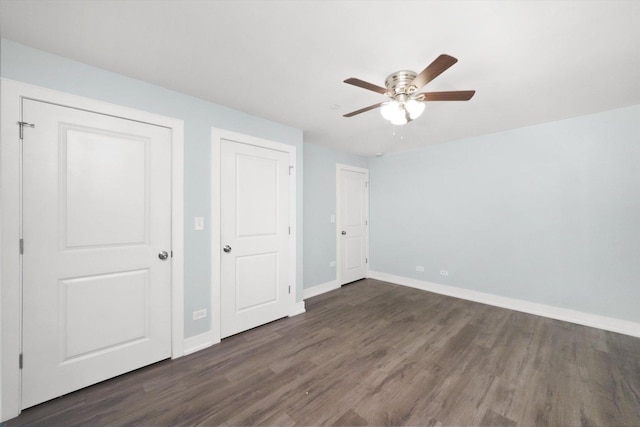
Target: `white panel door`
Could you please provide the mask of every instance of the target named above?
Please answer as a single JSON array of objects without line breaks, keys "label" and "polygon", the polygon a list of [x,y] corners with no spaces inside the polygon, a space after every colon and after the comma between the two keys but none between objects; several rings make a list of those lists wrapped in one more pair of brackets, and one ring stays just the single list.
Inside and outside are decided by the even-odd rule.
[{"label": "white panel door", "polygon": [[220,191],[221,205],[220,234],[222,251],[221,256],[221,337],[226,337],[289,315],[289,303],[289,153],[228,140],[222,139],[220,149],[221,187]]},{"label": "white panel door", "polygon": [[22,408],[28,407],[171,356],[170,259],[161,260],[158,253],[171,250],[171,144],[170,129],[32,100],[23,100],[23,119],[36,127],[25,129],[23,144],[23,339]]},{"label": "white panel door", "polygon": [[367,257],[368,241],[367,237],[368,219],[368,196],[367,192],[368,172],[338,168],[338,175],[339,183],[338,220],[340,253],[339,278],[341,285],[365,278],[367,273]]}]

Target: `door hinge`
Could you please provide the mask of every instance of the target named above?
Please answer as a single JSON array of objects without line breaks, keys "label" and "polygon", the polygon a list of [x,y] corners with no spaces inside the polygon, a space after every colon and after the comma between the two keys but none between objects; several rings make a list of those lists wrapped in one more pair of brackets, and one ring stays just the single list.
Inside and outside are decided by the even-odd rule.
[{"label": "door hinge", "polygon": [[292,169],[293,171],[294,166],[289,166],[289,175],[293,174],[292,173]]},{"label": "door hinge", "polygon": [[27,127],[34,128],[35,126],[35,124],[28,123],[26,122],[20,121],[16,123],[19,125],[19,137],[22,141],[24,134],[24,132],[23,131],[25,126]]},{"label": "door hinge", "polygon": [[365,258],[365,263],[368,264],[368,258]]},{"label": "door hinge", "polygon": [[19,251],[20,255],[23,255],[24,253],[24,241],[25,240],[21,239],[19,241]]},{"label": "door hinge", "polygon": [[291,286],[288,286],[288,293],[291,294]]},{"label": "door hinge", "polygon": [[288,229],[288,233],[290,236],[291,232],[291,228],[289,225]]},{"label": "door hinge", "polygon": [[365,226],[369,225],[368,224],[368,220],[365,220]]},{"label": "door hinge", "polygon": [[365,182],[365,187],[368,188],[368,186],[369,182]]},{"label": "door hinge", "polygon": [[23,369],[23,355],[21,352],[19,355],[19,369]]},{"label": "door hinge", "polygon": [[171,258],[173,258],[173,252],[171,249],[170,254]]}]

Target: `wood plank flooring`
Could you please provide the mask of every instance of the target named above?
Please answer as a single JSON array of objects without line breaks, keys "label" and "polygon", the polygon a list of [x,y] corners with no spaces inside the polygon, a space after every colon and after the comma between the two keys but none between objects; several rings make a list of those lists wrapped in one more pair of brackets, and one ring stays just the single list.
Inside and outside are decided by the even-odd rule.
[{"label": "wood plank flooring", "polygon": [[307,300],[307,312],[297,317],[283,319],[223,340],[219,345],[173,361],[164,361],[26,410],[20,416],[8,422],[7,426],[32,425],[62,426],[133,425],[159,426],[180,425],[326,425],[341,426],[387,425],[456,426],[469,425],[640,426],[640,339],[421,291],[373,280],[364,280]]}]

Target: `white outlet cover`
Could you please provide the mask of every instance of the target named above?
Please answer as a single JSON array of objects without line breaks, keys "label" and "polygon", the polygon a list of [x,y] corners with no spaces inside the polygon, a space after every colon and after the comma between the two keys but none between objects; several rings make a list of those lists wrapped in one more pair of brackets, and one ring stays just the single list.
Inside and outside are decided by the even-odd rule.
[{"label": "white outlet cover", "polygon": [[424,267],[422,266],[416,266],[416,271],[420,272],[424,272]]},{"label": "white outlet cover", "polygon": [[336,265],[336,261],[331,261],[329,265],[331,267],[335,267]]},{"label": "white outlet cover", "polygon": [[333,213],[330,217],[330,221],[331,223],[335,223],[336,219],[335,215]]},{"label": "white outlet cover", "polygon": [[449,274],[448,270],[440,270],[440,274],[443,276],[448,276]]},{"label": "white outlet cover", "polygon": [[205,309],[200,309],[202,310],[193,311],[192,316],[193,320],[198,320],[207,317],[207,310]]}]

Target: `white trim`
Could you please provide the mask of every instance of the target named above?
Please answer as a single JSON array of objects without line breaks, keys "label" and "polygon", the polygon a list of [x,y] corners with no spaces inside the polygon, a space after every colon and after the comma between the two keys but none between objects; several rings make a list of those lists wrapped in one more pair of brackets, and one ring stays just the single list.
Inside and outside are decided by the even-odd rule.
[{"label": "white trim", "polygon": [[184,233],[184,120],[166,118],[166,123],[173,122],[172,128],[172,241],[171,245],[172,255],[172,296],[172,359],[178,358],[184,355]]},{"label": "white trim", "polygon": [[211,216],[211,245],[212,267],[210,294],[211,313],[210,314],[210,330],[212,334],[212,339],[214,344],[220,343],[221,339],[221,305],[220,301],[221,289],[220,282],[221,260],[220,256],[221,250],[221,236],[220,232],[221,226],[220,204],[221,196],[221,179],[220,175],[221,155],[220,148],[221,150],[220,138],[216,128],[212,128],[211,139]]},{"label": "white trim", "polygon": [[341,276],[342,256],[341,241],[340,237],[341,229],[341,190],[342,192],[340,174],[341,170],[356,172],[365,174],[366,176],[367,187],[365,193],[366,215],[365,246],[365,257],[367,261],[365,268],[364,277],[368,277],[369,265],[369,223],[369,169],[338,163],[336,163],[336,249],[336,273],[337,281],[340,286],[344,284]]},{"label": "white trim", "polygon": [[304,301],[298,301],[300,302],[296,302],[293,308],[293,309],[288,316],[291,317],[302,314],[306,312],[305,303]]},{"label": "white trim", "polygon": [[369,278],[454,297],[540,316],[628,335],[640,338],[640,323],[633,322],[574,310],[491,294],[445,285],[438,284],[380,272],[370,271]]},{"label": "white trim", "polygon": [[21,258],[17,250],[21,224],[20,201],[20,159],[18,127],[17,122],[21,120],[21,99],[25,97],[119,117],[126,117],[138,121],[170,128],[172,132],[172,287],[172,358],[183,356],[183,321],[184,280],[183,174],[184,123],[180,120],[116,105],[6,79],[0,79],[1,91],[0,110],[0,259],[0,296],[0,421],[16,417],[20,412],[21,380],[17,362],[21,349]]},{"label": "white trim", "polygon": [[185,356],[207,348],[214,344],[213,333],[210,331],[191,337],[184,339],[184,354]]},{"label": "white trim", "polygon": [[221,290],[221,261],[220,256],[221,252],[220,229],[221,225],[220,216],[221,186],[220,168],[221,160],[220,152],[222,139],[230,140],[259,147],[285,152],[289,154],[289,165],[294,167],[290,170],[290,197],[289,201],[291,229],[289,251],[289,279],[291,290],[288,312],[294,315],[304,313],[304,301],[302,305],[296,303],[296,250],[297,246],[296,207],[296,174],[297,170],[296,147],[291,145],[217,128],[212,128],[211,135],[211,239],[212,272],[211,293],[211,329],[214,344],[220,342],[221,338],[220,300]]},{"label": "white trim", "polygon": [[303,289],[303,299],[308,299],[340,288],[341,286],[337,279],[332,281],[311,287]]}]

